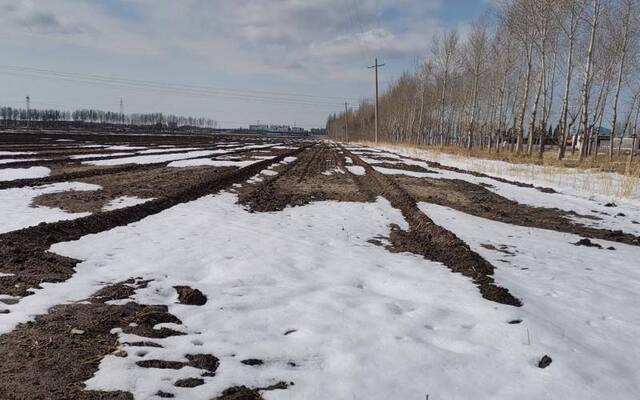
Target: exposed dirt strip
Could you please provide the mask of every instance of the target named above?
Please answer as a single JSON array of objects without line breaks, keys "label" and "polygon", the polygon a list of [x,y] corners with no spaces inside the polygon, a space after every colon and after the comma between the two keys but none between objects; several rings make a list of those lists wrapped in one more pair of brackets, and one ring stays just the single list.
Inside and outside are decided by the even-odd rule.
[{"label": "exposed dirt strip", "polygon": [[44,224],[0,235],[0,272],[14,275],[0,276],[0,293],[18,296],[30,295],[29,288],[37,288],[41,282],[59,282],[68,279],[73,272],[75,264],[73,260],[50,253],[46,250],[54,243],[75,240],[85,235],[108,230],[118,226],[129,224],[178,204],[194,200],[200,197],[216,192],[233,184],[242,182],[274,163],[281,162],[286,156],[293,156],[304,150],[304,146],[298,149],[282,154],[269,160],[261,161],[246,167],[212,176],[207,176],[182,191],[138,205],[122,209],[96,214],[73,220]]},{"label": "exposed dirt strip", "polygon": [[[167,307],[158,305],[142,305],[132,302],[120,305],[105,304],[113,300],[124,300],[135,294],[135,290],[146,286],[148,281],[133,278],[104,288],[94,294],[86,301],[53,307],[48,314],[39,316],[32,322],[21,324],[9,334],[0,336],[0,353],[3,357],[0,366],[0,395],[3,400],[45,399],[50,400],[134,400],[133,394],[121,391],[115,392],[86,391],[84,382],[91,378],[98,369],[102,359],[109,354],[120,357],[127,357],[134,352],[143,357],[147,352],[145,348],[162,346],[162,339],[184,333],[165,327],[156,330],[156,324],[167,323],[182,325],[180,320],[167,312]],[[136,363],[138,368],[161,368],[180,369],[186,366],[200,370],[195,377],[174,381],[174,387],[191,387],[202,384],[208,379],[214,379],[220,361],[213,354],[184,354],[185,361],[173,361],[145,359]],[[260,391],[287,388],[288,383],[281,382],[272,387],[262,388],[233,387],[224,391],[220,399],[254,399],[261,400]],[[113,330],[117,329],[146,339],[139,342],[121,344]],[[158,391],[156,397],[172,397],[172,393]]]},{"label": "exposed dirt strip", "polygon": [[362,187],[375,192],[385,197],[393,206],[401,211],[410,227],[408,231],[401,230],[398,226],[392,230],[390,237],[391,245],[389,249],[395,251],[406,251],[421,255],[430,260],[442,263],[454,272],[459,273],[471,278],[478,287],[483,297],[489,300],[504,304],[515,306],[522,306],[521,301],[512,295],[508,289],[497,286],[493,278],[495,267],[471,249],[468,245],[451,232],[437,225],[426,215],[419,210],[415,199],[392,178],[376,171],[356,155],[343,149],[355,164],[363,167],[366,171],[365,175],[355,177]]},{"label": "exposed dirt strip", "polygon": [[[70,163],[75,163],[80,164],[93,161],[101,161],[121,159],[131,157],[154,156],[158,155],[161,156],[167,155],[182,154],[197,151],[204,151],[221,150],[217,145],[215,145],[201,147],[196,150],[192,149],[178,149],[171,151],[159,151],[146,153],[142,153],[138,150],[133,153],[124,155],[100,156],[79,159],[67,158],[69,157],[43,160],[22,161],[0,164],[0,169],[11,168],[22,168],[34,166],[49,166]],[[207,156],[211,157],[212,155]]]},{"label": "exposed dirt strip", "polygon": [[[345,172],[344,157],[339,156],[335,149],[322,144],[309,149],[301,153],[297,162],[275,176],[268,178],[257,185],[244,184],[239,194],[239,202],[248,206],[253,210],[261,212],[279,211],[288,206],[301,206],[314,201],[331,200],[365,202],[375,200],[375,196],[369,192],[360,190],[350,175]],[[342,173],[336,171],[342,169]]]},{"label": "exposed dirt strip", "polygon": [[[303,153],[294,167],[256,186],[241,189],[239,201],[249,206],[252,210],[262,212],[279,211],[288,206],[304,205],[312,201],[327,200],[352,201],[373,201],[378,195],[387,198],[393,206],[401,211],[410,226],[410,230],[405,232],[397,228],[392,230],[390,238],[392,245],[388,250],[397,251],[406,251],[421,255],[431,260],[441,262],[453,271],[472,278],[485,298],[500,303],[517,306],[521,305],[520,301],[510,294],[507,289],[496,286],[492,277],[495,268],[472,250],[465,243],[450,232],[434,223],[418,209],[416,201],[392,179],[377,172],[354,154],[347,153],[357,164],[365,168],[366,174],[361,176],[345,173],[337,173],[327,176],[322,173],[337,167],[346,169],[344,157],[338,153],[338,149],[323,144]],[[333,182],[333,187],[327,183]]]},{"label": "exposed dirt strip", "polygon": [[[439,169],[451,171],[471,175],[477,177],[486,178],[520,187],[533,188],[545,193],[557,193],[554,189],[546,187],[542,187],[494,176],[482,173],[445,165],[433,161],[406,156],[389,151],[385,151],[385,153],[397,155],[400,159],[385,157],[377,152],[369,152],[366,157],[383,161],[400,161],[403,159],[426,163],[429,167]],[[389,168],[394,168],[390,166]]]},{"label": "exposed dirt strip", "polygon": [[[92,177],[126,172],[143,171],[165,167],[173,161],[163,161],[163,162],[144,164],[127,164],[120,166],[112,166],[106,167],[87,165],[76,163],[68,165],[61,165],[52,167],[52,175],[42,178],[26,179],[22,179],[0,182],[0,190],[5,189],[35,186],[53,183],[70,181]],[[227,152],[211,155],[191,157],[180,160],[192,160],[242,154],[255,151],[255,149],[238,148],[240,149],[231,149]],[[63,172],[59,173],[58,171],[65,171],[73,168],[73,172]],[[271,148],[264,148],[266,150]]]},{"label": "exposed dirt strip", "polygon": [[449,207],[476,216],[516,225],[549,230],[574,234],[594,239],[599,239],[640,246],[640,237],[618,230],[602,229],[586,226],[571,220],[571,217],[592,218],[596,217],[582,215],[553,208],[535,207],[522,204],[508,199],[495,193],[480,185],[461,180],[422,178],[416,178],[405,176],[393,176],[394,180],[417,200]]}]

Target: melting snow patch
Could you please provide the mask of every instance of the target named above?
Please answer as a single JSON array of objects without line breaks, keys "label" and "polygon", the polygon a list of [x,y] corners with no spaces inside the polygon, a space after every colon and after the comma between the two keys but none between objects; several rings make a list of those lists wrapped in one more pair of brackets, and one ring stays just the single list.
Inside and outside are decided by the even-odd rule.
[{"label": "melting snow patch", "polygon": [[153,200],[153,198],[144,199],[133,196],[122,196],[111,200],[108,204],[103,207],[102,211],[110,211],[129,207],[144,203],[148,201]]},{"label": "melting snow patch", "polygon": [[365,168],[361,166],[357,166],[349,165],[346,167],[350,173],[354,174],[355,175],[361,176],[365,175]]},{"label": "melting snow patch", "polygon": [[181,160],[196,157],[202,157],[217,154],[217,151],[193,151],[191,152],[176,154],[165,154],[127,157],[115,159],[105,160],[87,161],[83,163],[87,164],[105,166],[129,164],[147,164],[172,161],[177,160]]},{"label": "melting snow patch", "polygon": [[60,209],[45,207],[35,207],[31,206],[33,199],[38,196],[43,194],[64,192],[67,191],[90,191],[102,189],[97,185],[75,182],[65,182],[44,186],[19,188],[0,190],[0,233],[3,233],[36,225],[43,222],[53,222],[61,220],[66,220],[78,218],[83,216],[90,215],[90,213],[69,213]]},{"label": "melting snow patch", "polygon": [[2,156],[9,155],[20,155],[35,154],[35,152],[31,152],[17,151],[18,152],[10,151],[0,151],[0,155]]},{"label": "melting snow patch", "polygon": [[10,168],[0,169],[0,181],[8,181],[20,179],[31,179],[44,177],[49,176],[50,172],[51,172],[49,168],[37,166],[27,168]]},{"label": "melting snow patch", "polygon": [[248,166],[260,161],[262,160],[245,160],[241,161],[225,160],[215,160],[203,158],[204,159],[183,160],[179,161],[175,161],[168,164],[168,167],[181,167],[202,166],[225,167],[236,167],[240,168]]},{"label": "melting snow patch", "polygon": [[335,167],[335,168],[325,171],[322,172],[322,175],[330,176],[334,174],[345,174],[345,171],[340,167]]}]

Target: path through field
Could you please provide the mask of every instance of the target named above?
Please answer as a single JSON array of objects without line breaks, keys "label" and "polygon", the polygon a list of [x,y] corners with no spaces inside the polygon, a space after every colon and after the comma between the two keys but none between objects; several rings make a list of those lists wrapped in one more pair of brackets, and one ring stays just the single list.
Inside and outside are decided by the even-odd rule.
[{"label": "path through field", "polygon": [[640,206],[609,204],[368,147],[299,139],[225,136],[96,135],[42,134],[2,134],[0,157],[0,399],[18,399],[425,399],[634,399],[640,391],[640,315],[638,311],[640,279]]}]

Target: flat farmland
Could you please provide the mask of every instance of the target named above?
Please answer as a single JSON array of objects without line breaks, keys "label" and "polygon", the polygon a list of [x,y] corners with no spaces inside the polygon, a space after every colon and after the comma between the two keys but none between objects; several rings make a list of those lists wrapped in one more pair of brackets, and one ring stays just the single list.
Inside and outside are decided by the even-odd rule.
[{"label": "flat farmland", "polygon": [[248,136],[214,136],[67,134],[48,132],[0,133],[0,399],[423,399],[517,398],[600,399],[615,391],[617,398],[630,399],[640,393],[640,321],[638,288],[640,283],[640,205],[632,201],[610,201],[563,192],[562,188],[541,187],[373,147],[299,138]]}]

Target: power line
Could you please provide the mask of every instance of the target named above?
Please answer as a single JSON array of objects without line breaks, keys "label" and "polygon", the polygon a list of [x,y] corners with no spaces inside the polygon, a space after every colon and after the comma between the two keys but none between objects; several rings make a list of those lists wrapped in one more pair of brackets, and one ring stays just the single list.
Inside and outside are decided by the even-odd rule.
[{"label": "power line", "polygon": [[155,81],[129,79],[89,74],[65,72],[36,68],[0,65],[0,72],[11,74],[41,77],[49,79],[101,84],[109,86],[121,86],[142,89],[153,89],[190,94],[199,94],[209,96],[217,96],[248,100],[258,100],[309,105],[328,105],[335,106],[340,103],[329,100],[345,99],[342,97],[323,96],[278,92],[254,91],[183,84],[178,84]]}]

